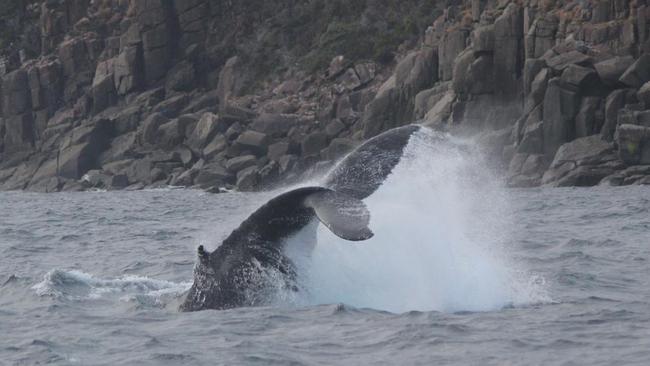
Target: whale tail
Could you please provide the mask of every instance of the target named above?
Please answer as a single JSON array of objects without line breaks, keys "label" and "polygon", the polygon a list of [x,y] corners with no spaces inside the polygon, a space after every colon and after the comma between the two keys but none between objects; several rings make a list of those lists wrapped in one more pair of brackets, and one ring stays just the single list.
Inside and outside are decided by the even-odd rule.
[{"label": "whale tail", "polygon": [[359,241],[368,239],[374,235],[369,228],[370,214],[363,202],[356,198],[324,187],[303,187],[282,194],[270,200],[251,215],[224,241],[219,249],[249,241],[252,242],[279,243],[285,238],[299,231],[316,217],[337,236],[350,241]]},{"label": "whale tail", "polygon": [[378,189],[393,169],[400,161],[404,151],[412,135],[421,129],[421,126],[412,124],[389,130],[365,142],[337,164],[335,168],[325,177],[325,186],[334,190],[359,199],[363,199],[369,196]]}]

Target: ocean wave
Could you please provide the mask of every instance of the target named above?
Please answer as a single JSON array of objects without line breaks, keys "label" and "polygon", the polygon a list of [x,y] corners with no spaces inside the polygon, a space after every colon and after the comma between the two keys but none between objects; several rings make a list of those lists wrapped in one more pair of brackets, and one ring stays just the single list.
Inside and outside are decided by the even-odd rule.
[{"label": "ocean wave", "polygon": [[54,297],[58,299],[75,301],[84,300],[93,300],[112,297],[116,297],[122,301],[135,301],[143,305],[160,306],[164,298],[177,298],[190,288],[191,282],[174,282],[133,275],[129,275],[113,279],[98,278],[90,274],[75,270],[68,271],[59,269],[54,269],[45,274],[43,280],[31,287],[38,296]]}]

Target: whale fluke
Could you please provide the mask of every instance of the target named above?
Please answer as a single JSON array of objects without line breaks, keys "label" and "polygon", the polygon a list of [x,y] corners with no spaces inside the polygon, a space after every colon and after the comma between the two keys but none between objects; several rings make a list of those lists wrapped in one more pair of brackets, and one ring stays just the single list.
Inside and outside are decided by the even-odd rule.
[{"label": "whale fluke", "polygon": [[273,198],[246,219],[223,243],[222,247],[227,247],[231,243],[241,243],[245,241],[261,241],[271,243],[276,243],[300,230],[310,222],[315,216],[336,235],[347,240],[356,241],[368,239],[373,235],[368,226],[370,215],[364,203],[358,199],[323,187],[303,187],[285,193]]},{"label": "whale fluke", "polygon": [[330,190],[315,193],[308,196],[305,200],[306,205],[314,209],[316,215],[322,223],[336,235],[344,239],[351,241],[360,241],[369,239],[374,235],[368,227],[370,219],[370,214],[363,202],[358,199]]},{"label": "whale fluke", "polygon": [[369,196],[377,190],[401,159],[404,149],[408,143],[412,134],[420,130],[422,126],[414,125],[408,125],[387,131],[367,141],[342,160],[336,166],[325,178],[325,186],[334,190],[362,200]]}]

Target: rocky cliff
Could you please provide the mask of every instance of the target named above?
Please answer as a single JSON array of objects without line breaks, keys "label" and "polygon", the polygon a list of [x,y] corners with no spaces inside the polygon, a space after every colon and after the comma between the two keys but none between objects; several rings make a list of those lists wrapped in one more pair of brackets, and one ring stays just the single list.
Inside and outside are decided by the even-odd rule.
[{"label": "rocky cliff", "polygon": [[385,130],[415,121],[454,133],[477,135],[476,139],[505,171],[510,186],[623,184],[650,183],[650,60],[647,23],[650,1],[598,0],[553,1],[465,0],[370,0],[350,1],[328,0],[221,1],[195,0],[0,0],[1,105],[0,134],[0,190],[23,189],[45,192],[99,187],[114,189],[175,185],[215,190],[231,186],[247,191],[296,177],[315,166],[325,166],[364,140]]}]

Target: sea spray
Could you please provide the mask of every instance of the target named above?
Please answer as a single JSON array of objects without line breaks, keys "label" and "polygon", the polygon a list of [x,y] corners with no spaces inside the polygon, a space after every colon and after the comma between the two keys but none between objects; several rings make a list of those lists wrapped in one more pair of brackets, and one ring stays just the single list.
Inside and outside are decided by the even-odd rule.
[{"label": "sea spray", "polygon": [[[444,143],[432,138],[436,132],[425,130],[415,134],[406,149],[403,160],[375,194],[366,200],[372,214],[371,228],[376,234],[374,238],[362,243],[347,242],[335,236],[321,226],[318,231],[318,244],[309,256],[294,256],[300,275],[304,304],[340,303],[395,312],[418,311],[488,311],[508,306],[540,301],[542,289],[508,258],[506,245],[511,227],[507,195],[491,173],[479,151],[468,141],[455,140],[449,136]],[[301,240],[299,235],[291,240]]]}]

